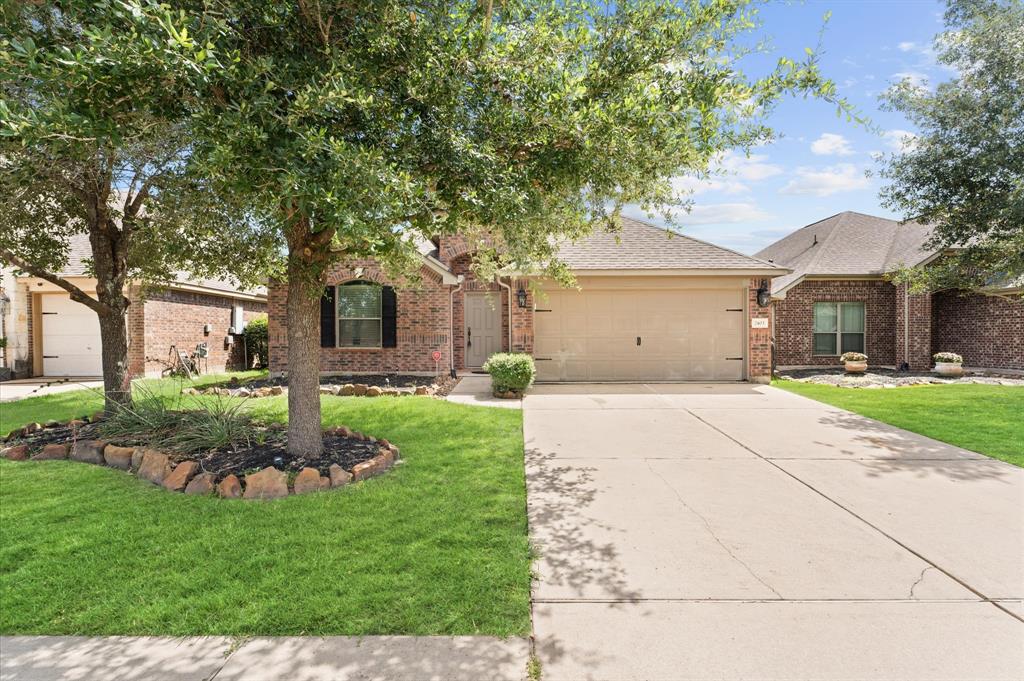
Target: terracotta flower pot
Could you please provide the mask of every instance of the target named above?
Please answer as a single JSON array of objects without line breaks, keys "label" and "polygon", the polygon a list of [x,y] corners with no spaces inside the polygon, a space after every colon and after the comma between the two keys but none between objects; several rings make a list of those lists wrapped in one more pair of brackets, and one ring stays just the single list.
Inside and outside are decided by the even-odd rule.
[{"label": "terracotta flower pot", "polygon": [[943,377],[959,377],[963,375],[963,367],[961,363],[945,362],[936,362],[934,372]]},{"label": "terracotta flower pot", "polygon": [[867,369],[868,365],[866,361],[856,362],[849,361],[844,363],[844,367],[847,374],[863,374]]}]

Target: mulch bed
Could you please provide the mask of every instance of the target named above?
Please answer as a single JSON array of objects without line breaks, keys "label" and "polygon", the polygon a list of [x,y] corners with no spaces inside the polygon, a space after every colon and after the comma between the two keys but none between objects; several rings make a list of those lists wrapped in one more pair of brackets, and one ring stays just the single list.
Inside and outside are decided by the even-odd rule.
[{"label": "mulch bed", "polygon": [[[264,426],[262,442],[253,441],[199,454],[187,454],[168,450],[140,439],[117,437],[109,441],[122,446],[148,446],[166,452],[172,461],[198,460],[203,472],[214,473],[219,481],[232,473],[240,477],[270,466],[292,473],[297,473],[304,467],[315,468],[323,475],[328,475],[330,466],[336,463],[347,471],[376,456],[381,446],[373,441],[331,433],[323,435],[324,450],[320,458],[313,460],[288,454],[285,426],[277,425]],[[39,451],[47,444],[104,439],[99,432],[100,426],[96,423],[87,423],[73,428],[65,424],[47,427],[29,434],[10,438],[3,446],[27,444],[31,453]]]},{"label": "mulch bed", "polygon": [[[457,381],[448,375],[430,376],[424,376],[397,374],[377,374],[375,375],[352,375],[320,376],[320,385],[332,385],[361,384],[383,388],[412,388],[420,386],[435,386],[435,395],[443,397],[449,393]],[[243,387],[251,389],[278,386],[284,387],[288,386],[287,377],[277,377],[248,380],[223,382],[209,385],[205,387]]]}]

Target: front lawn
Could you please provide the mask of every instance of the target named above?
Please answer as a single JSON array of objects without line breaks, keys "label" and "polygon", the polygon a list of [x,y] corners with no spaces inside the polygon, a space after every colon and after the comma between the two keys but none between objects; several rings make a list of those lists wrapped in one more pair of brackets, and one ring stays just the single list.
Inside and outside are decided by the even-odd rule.
[{"label": "front lawn", "polygon": [[1024,387],[973,384],[957,385],[931,385],[872,390],[847,388],[784,380],[772,382],[774,386],[823,402],[920,434],[1020,466],[1024,466]]},{"label": "front lawn", "polygon": [[[0,462],[0,634],[306,635],[437,634],[525,635],[529,630],[529,549],[527,537],[521,411],[463,406],[425,397],[367,399],[323,397],[324,424],[343,425],[388,438],[401,448],[405,463],[383,476],[342,489],[264,503],[173,494],[119,471],[78,462]],[[3,428],[90,412],[75,392],[2,405]],[[268,419],[285,420],[286,398],[276,397],[250,401],[253,411]]]}]

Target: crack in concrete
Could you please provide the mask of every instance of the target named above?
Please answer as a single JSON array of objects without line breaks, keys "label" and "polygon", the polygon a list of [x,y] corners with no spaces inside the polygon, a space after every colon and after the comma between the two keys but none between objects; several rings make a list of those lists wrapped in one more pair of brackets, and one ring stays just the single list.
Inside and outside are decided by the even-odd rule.
[{"label": "crack in concrete", "polygon": [[921,584],[925,577],[926,573],[930,570],[936,569],[934,565],[926,565],[922,570],[919,576],[916,581],[912,584],[910,589],[908,598],[912,599],[916,599],[914,592],[917,586]]},{"label": "crack in concrete", "polygon": [[753,571],[751,567],[738,557],[717,535],[707,518],[685,502],[682,496],[666,478],[653,469],[650,462],[645,457],[644,461],[649,470],[671,490],[681,505],[702,521],[708,533],[714,540],[733,560],[744,568],[753,578],[779,598],[783,599],[780,593]]}]

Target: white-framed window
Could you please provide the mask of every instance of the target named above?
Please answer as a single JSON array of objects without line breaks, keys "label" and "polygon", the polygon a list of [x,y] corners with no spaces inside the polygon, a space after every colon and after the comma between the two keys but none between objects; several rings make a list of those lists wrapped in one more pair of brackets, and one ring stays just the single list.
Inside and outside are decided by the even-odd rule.
[{"label": "white-framed window", "polygon": [[813,307],[813,356],[837,356],[847,352],[864,352],[865,344],[865,308],[863,302],[816,302]]},{"label": "white-framed window", "polygon": [[372,282],[355,281],[337,285],[336,294],[337,326],[337,346],[343,348],[380,348],[382,337],[381,313],[382,287]]}]

